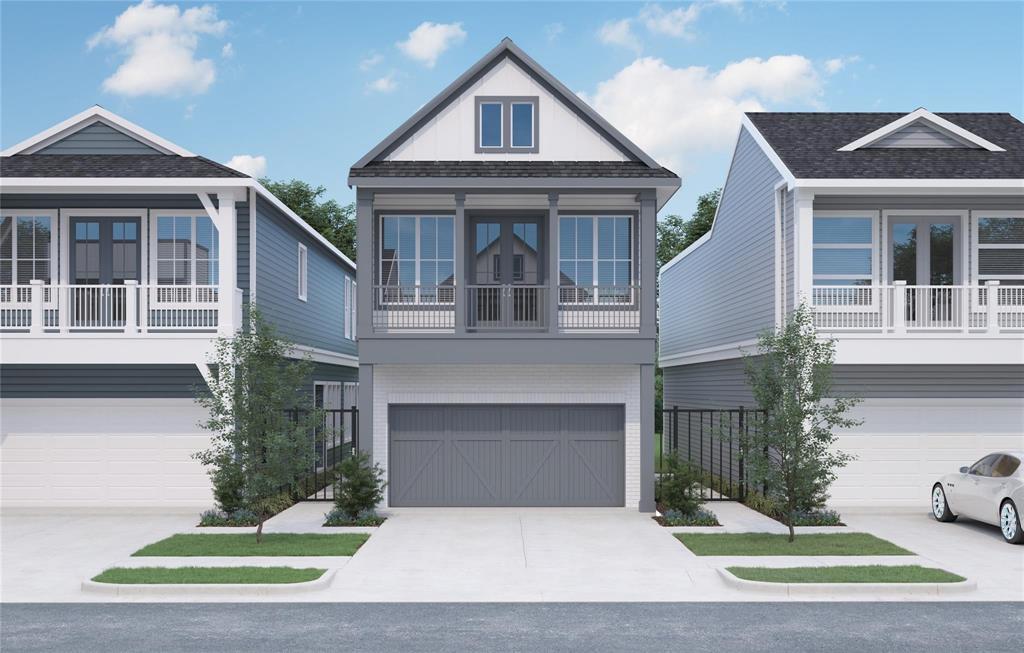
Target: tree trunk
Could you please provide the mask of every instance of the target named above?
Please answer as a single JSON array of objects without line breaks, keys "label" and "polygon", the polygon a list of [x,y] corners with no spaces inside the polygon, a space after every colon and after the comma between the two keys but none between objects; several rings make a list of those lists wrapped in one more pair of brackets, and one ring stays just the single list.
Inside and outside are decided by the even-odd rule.
[{"label": "tree trunk", "polygon": [[256,532],[256,540],[257,544],[260,544],[262,539],[262,531],[265,519],[265,515],[261,511],[259,518],[259,520]]},{"label": "tree trunk", "polygon": [[795,533],[793,523],[792,515],[791,514],[788,520],[788,527],[789,533],[788,542],[793,543],[795,538]]}]

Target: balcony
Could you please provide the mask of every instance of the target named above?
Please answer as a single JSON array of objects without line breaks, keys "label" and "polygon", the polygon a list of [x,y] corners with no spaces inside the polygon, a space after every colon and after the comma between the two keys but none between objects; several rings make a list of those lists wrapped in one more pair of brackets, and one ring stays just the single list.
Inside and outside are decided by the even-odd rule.
[{"label": "balcony", "polygon": [[897,282],[891,285],[857,286],[814,286],[812,293],[815,326],[822,331],[840,333],[923,334],[940,334],[977,335],[1024,332],[1024,286],[1000,286],[996,281],[984,285],[910,286]]},{"label": "balcony", "polygon": [[557,304],[552,303],[552,288],[542,285],[509,284],[505,285],[469,285],[459,292],[455,286],[393,285],[374,286],[374,307],[371,324],[375,333],[450,333],[463,330],[468,333],[499,332],[548,332],[555,330],[560,333],[638,333],[640,328],[640,286],[558,286],[557,291]]}]

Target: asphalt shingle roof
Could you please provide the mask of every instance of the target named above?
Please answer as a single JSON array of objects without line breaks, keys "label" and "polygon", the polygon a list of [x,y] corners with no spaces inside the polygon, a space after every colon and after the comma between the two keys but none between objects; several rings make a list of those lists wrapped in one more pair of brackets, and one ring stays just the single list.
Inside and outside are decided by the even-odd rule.
[{"label": "asphalt shingle roof", "polygon": [[620,178],[676,178],[676,174],[665,168],[652,168],[641,162],[575,161],[373,161],[362,167],[351,169],[350,176],[354,178],[379,177],[507,177]]},{"label": "asphalt shingle roof", "polygon": [[0,157],[0,177],[9,178],[21,177],[92,178],[248,178],[245,174],[203,157],[185,157],[176,155],[74,154],[61,155],[32,154]]},{"label": "asphalt shingle roof", "polygon": [[990,152],[984,149],[950,148],[864,148],[850,152],[839,152],[838,149],[906,115],[901,113],[747,113],[750,119],[796,178],[825,178],[998,179],[1024,178],[1024,124],[1008,113],[941,113],[937,115],[1003,148],[1006,152]]}]

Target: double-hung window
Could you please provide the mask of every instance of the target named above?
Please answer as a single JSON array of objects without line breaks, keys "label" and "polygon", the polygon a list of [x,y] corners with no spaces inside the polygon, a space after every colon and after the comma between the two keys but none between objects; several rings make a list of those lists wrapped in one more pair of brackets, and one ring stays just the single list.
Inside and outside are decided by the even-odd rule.
[{"label": "double-hung window", "polygon": [[480,96],[475,98],[475,151],[479,153],[539,153],[538,142],[539,129],[538,120],[539,98],[535,96]]},{"label": "double-hung window", "polygon": [[[813,292],[815,305],[873,306],[874,296],[870,287],[877,281],[877,212],[816,212],[813,217],[813,286],[823,286]],[[850,288],[826,288],[835,286]]]},{"label": "double-hung window", "polygon": [[381,217],[380,258],[380,269],[381,301],[391,303],[454,303],[454,220],[452,216],[437,216],[387,215]]},{"label": "double-hung window", "polygon": [[632,218],[628,216],[566,216],[560,218],[559,248],[560,298],[561,303],[620,303],[630,301],[633,270],[632,259],[633,238],[632,233]]},{"label": "double-hung window", "polygon": [[[980,286],[989,281],[995,280],[1000,282],[1000,286],[1024,286],[1024,213],[995,211],[974,211],[975,220],[973,237],[974,247],[972,262],[974,276]],[[1019,306],[1024,305],[1024,293],[1019,289],[1004,289],[1000,288],[1000,304],[1004,306],[1010,305]]]},{"label": "double-hung window", "polygon": [[158,285],[181,285],[216,286],[219,282],[219,236],[216,228],[209,216],[193,214],[161,214],[156,217],[156,276]]},{"label": "double-hung window", "polygon": [[28,285],[34,278],[50,284],[52,280],[56,241],[52,234],[55,221],[54,215],[18,212],[9,214],[5,213],[0,218],[0,285]]}]

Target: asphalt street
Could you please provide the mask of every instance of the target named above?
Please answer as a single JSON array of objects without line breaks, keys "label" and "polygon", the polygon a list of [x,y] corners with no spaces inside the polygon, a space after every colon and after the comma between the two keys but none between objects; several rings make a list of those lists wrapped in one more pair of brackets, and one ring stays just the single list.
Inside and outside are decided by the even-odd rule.
[{"label": "asphalt street", "polygon": [[714,651],[724,653],[755,651],[896,651],[900,653],[956,651],[1019,651],[1024,627],[1023,603],[943,603],[701,603],[359,604],[227,604],[0,604],[0,648],[5,653],[44,651],[76,652],[233,651],[316,651]]}]

